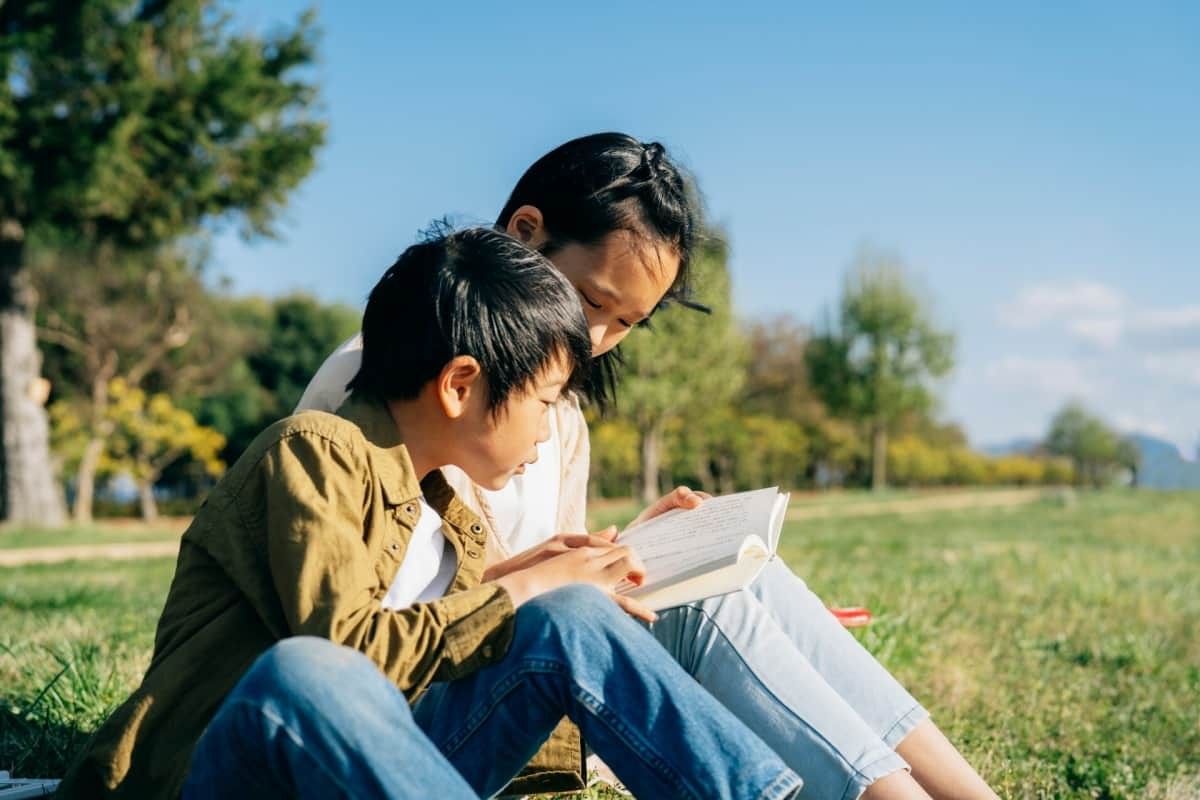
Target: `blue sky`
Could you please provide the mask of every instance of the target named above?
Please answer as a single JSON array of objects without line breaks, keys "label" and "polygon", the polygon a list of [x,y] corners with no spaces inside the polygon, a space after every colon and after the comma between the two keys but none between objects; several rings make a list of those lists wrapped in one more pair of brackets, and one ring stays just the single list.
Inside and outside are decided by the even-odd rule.
[{"label": "blue sky", "polygon": [[[1193,454],[1200,434],[1200,6],[1190,3],[841,4],[839,8],[783,4],[682,3],[408,4],[355,2],[318,5],[324,36],[319,68],[331,134],[315,172],[290,202],[277,241],[245,244],[230,232],[217,239],[214,269],[231,277],[237,291],[276,294],[298,289],[359,305],[384,268],[432,218],[448,213],[463,221],[491,221],[521,171],[546,150],[575,135],[612,129],[663,142],[696,173],[713,218],[731,237],[735,302],[743,317],[788,314],[810,323],[837,298],[844,269],[864,242],[899,252],[923,283],[939,314],[959,335],[958,367],[944,389],[943,416],[961,422],[976,445],[1041,433],[1056,407],[1076,396],[1122,428],[1163,435]],[[245,0],[235,10],[240,23],[264,28],[293,19],[308,4]]]}]

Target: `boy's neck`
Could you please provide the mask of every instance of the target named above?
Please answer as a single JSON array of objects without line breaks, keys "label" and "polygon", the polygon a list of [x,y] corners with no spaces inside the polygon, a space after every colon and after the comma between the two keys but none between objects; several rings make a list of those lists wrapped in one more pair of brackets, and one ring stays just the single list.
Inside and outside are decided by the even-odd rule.
[{"label": "boy's neck", "polygon": [[400,438],[406,449],[419,481],[445,462],[439,456],[446,440],[444,433],[445,415],[440,408],[431,408],[425,397],[407,401],[393,400],[387,402],[388,410],[400,433]]}]

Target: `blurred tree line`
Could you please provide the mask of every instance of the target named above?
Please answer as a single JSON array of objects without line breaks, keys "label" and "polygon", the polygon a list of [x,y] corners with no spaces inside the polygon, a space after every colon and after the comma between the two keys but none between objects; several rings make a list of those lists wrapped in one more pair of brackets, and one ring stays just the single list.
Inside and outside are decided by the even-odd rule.
[{"label": "blurred tree line", "polygon": [[624,346],[628,372],[619,387],[616,411],[603,417],[590,412],[593,456],[592,491],[598,495],[656,498],[665,487],[683,482],[710,492],[727,492],[776,484],[793,488],[1001,485],[1104,485],[1124,478],[1136,482],[1138,455],[1134,446],[1078,404],[1071,404],[1054,418],[1044,442],[1025,453],[991,456],[972,450],[959,426],[938,421],[939,382],[950,373],[954,360],[954,335],[937,321],[930,301],[897,254],[865,248],[854,258],[835,308],[812,328],[791,317],[738,322],[732,312],[726,250],[717,234],[696,260],[697,300],[713,309],[710,316],[677,306],[657,311],[649,328],[633,331]]}]

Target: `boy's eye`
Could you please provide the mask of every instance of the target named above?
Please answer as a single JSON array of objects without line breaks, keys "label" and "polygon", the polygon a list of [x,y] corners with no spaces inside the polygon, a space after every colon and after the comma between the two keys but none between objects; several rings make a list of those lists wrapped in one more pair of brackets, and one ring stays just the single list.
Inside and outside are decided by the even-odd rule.
[{"label": "boy's eye", "polygon": [[579,293],[584,300],[588,305],[594,309],[599,309],[602,307],[601,304],[597,303],[588,296],[583,290],[579,289]]}]

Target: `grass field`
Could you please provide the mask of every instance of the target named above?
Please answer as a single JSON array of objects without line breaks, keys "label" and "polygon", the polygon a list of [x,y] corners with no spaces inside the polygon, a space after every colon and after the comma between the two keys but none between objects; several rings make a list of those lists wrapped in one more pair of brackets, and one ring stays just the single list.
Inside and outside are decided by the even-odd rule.
[{"label": "grass field", "polygon": [[[1045,501],[1013,508],[821,519],[787,523],[781,554],[830,604],[868,605],[876,621],[857,635],[910,688],[1003,798],[1200,798],[1200,495],[1115,492],[1081,495],[1076,503]],[[133,688],[149,659],[153,629],[174,566],[171,559],[132,562],[55,564],[0,569],[0,767],[21,775],[56,776],[84,736]],[[628,518],[630,506],[609,506],[596,522]],[[0,547],[19,535],[25,547],[34,533],[0,533]]]}]

